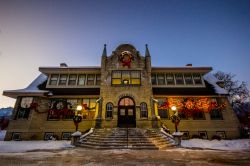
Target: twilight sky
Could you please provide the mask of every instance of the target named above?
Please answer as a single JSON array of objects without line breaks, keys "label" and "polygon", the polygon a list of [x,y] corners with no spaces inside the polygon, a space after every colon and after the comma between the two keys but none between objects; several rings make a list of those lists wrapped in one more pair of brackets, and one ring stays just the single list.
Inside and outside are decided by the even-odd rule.
[{"label": "twilight sky", "polygon": [[[120,43],[128,43],[133,44],[143,55],[145,51],[145,43],[149,44],[150,54],[151,52],[153,66],[184,66],[188,63],[192,63],[195,66],[212,66],[215,71],[219,70],[236,74],[236,79],[248,82],[248,87],[250,87],[250,1],[248,0],[70,0],[66,1],[60,0],[0,0],[0,89],[1,95],[3,90],[11,90],[23,88],[29,85],[34,78],[39,75],[38,66],[59,66],[60,62],[64,62],[71,66],[99,66],[101,62],[101,55],[104,43],[106,43],[109,55]],[[15,100],[0,95],[0,108],[14,105]]]}]

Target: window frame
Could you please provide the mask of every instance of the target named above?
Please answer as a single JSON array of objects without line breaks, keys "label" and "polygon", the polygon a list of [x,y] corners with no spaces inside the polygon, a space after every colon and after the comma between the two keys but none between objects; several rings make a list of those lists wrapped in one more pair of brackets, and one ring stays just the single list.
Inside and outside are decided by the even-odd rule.
[{"label": "window frame", "polygon": [[[113,103],[109,102],[106,104],[106,117],[105,115],[106,119],[113,119],[113,113],[114,107]],[[110,108],[111,108],[111,109],[110,110]],[[112,116],[109,116],[110,115]]]},{"label": "window frame", "polygon": [[[67,84],[69,75],[67,74],[60,74],[58,84],[58,86],[66,86]],[[62,75],[63,76],[67,76],[65,77],[63,77],[65,79],[62,79]]]},{"label": "window frame", "polygon": [[[68,84],[66,85],[70,86],[74,86],[78,83],[77,82],[78,77],[77,79],[78,75],[76,74],[69,74],[68,79]],[[75,79],[72,79],[71,75],[72,76],[76,76]],[[71,82],[74,82],[74,84],[71,84]]]},{"label": "window frame", "polygon": [[140,104],[140,118],[143,119],[148,119],[148,110],[147,103],[143,102]]},{"label": "window frame", "polygon": [[[50,76],[49,85],[54,86],[58,85],[59,75],[60,74],[50,74]],[[54,83],[52,85],[52,82],[56,82]],[[58,77],[53,77],[53,76],[57,76]]]},{"label": "window frame", "polygon": [[54,132],[45,132],[44,135],[44,140],[49,141],[50,139],[51,138],[47,138],[47,134],[48,135],[54,136]]},{"label": "window frame", "polygon": [[[16,141],[21,141],[21,132],[12,132],[11,140]],[[18,136],[18,138],[16,139],[14,139],[15,135],[16,133]]]},{"label": "window frame", "polygon": [[[61,139],[62,140],[70,140],[71,138],[71,134],[73,133],[69,132],[62,132]],[[65,134],[69,134],[69,137],[64,137]]]}]

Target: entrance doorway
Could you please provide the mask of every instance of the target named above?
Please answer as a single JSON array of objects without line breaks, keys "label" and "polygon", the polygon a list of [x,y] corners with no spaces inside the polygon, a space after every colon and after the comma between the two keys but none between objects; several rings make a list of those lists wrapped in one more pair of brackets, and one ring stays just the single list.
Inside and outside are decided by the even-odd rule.
[{"label": "entrance doorway", "polygon": [[136,117],[135,104],[132,98],[128,97],[123,97],[125,98],[121,98],[118,104],[118,127],[124,128],[131,127],[136,127]]}]

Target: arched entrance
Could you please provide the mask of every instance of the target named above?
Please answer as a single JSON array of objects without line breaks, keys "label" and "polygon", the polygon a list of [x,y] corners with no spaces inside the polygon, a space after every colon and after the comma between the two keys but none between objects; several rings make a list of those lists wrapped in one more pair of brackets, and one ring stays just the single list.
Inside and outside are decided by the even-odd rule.
[{"label": "arched entrance", "polygon": [[136,117],[135,104],[134,100],[130,97],[124,97],[120,99],[118,105],[118,127],[136,127]]}]

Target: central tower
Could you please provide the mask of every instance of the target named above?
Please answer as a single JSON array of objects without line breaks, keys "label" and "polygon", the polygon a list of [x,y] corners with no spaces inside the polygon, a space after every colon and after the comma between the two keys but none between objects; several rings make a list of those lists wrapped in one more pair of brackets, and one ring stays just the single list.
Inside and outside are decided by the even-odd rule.
[{"label": "central tower", "polygon": [[151,62],[149,51],[146,44],[146,49],[145,56],[142,56],[138,50],[132,45],[128,44],[121,44],[114,50],[110,56],[107,55],[106,45],[105,44],[102,57],[101,70],[101,76],[102,81],[100,89],[100,97],[102,97],[102,101],[100,117],[102,121],[101,127],[113,128],[111,127],[151,127],[152,112],[151,101],[152,94],[151,77]]}]

